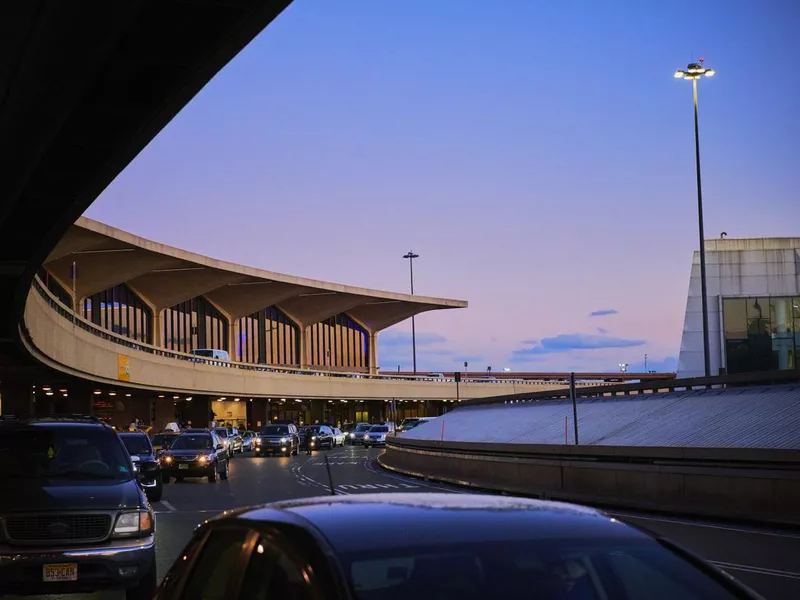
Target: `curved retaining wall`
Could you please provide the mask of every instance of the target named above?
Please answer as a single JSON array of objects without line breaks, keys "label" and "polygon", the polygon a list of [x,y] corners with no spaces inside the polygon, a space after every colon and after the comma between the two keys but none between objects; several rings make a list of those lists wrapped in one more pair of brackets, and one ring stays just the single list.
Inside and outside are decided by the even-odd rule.
[{"label": "curved retaining wall", "polygon": [[386,468],[409,475],[485,489],[583,503],[624,507],[800,526],[800,450],[727,449],[581,446],[436,442],[395,437],[387,445],[387,450],[378,460]]}]

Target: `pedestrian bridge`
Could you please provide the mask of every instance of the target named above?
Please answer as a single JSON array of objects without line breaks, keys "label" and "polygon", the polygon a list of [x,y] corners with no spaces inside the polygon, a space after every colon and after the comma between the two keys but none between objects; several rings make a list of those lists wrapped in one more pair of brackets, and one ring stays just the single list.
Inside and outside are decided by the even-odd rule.
[{"label": "pedestrian bridge", "polygon": [[[25,310],[26,343],[28,351],[40,361],[58,371],[107,386],[189,395],[258,397],[264,398],[286,396],[308,398],[448,400],[467,399],[564,388],[563,381],[508,380],[464,381],[457,387],[454,381],[432,379],[426,376],[382,375],[313,369],[295,369],[269,365],[211,360],[135,341],[100,327],[76,314],[36,278],[31,288]],[[597,383],[581,383],[580,386],[591,386]]]}]

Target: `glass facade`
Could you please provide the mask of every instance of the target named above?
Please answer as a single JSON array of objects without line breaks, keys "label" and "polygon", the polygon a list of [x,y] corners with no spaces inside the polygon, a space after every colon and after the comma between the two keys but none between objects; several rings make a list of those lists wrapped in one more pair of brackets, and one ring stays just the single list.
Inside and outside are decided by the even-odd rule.
[{"label": "glass facade", "polygon": [[131,290],[124,283],[84,298],[82,305],[82,314],[84,318],[101,327],[117,334],[143,343],[152,344],[153,313],[149,307]]},{"label": "glass facade", "polygon": [[187,353],[199,349],[207,349],[228,350],[228,320],[220,311],[202,296],[175,305],[163,311],[163,329],[164,347],[170,350]]},{"label": "glass facade", "polygon": [[800,348],[800,297],[760,297],[756,298],[723,298],[723,323],[727,373],[739,373],[774,370],[784,370],[797,368],[797,353]]},{"label": "glass facade", "polygon": [[369,368],[369,336],[366,330],[343,312],[324,321],[310,326],[310,345],[311,365],[323,368],[340,368],[365,369]]},{"label": "glass facade", "polygon": [[73,306],[72,294],[61,285],[47,270],[42,267],[40,267],[37,274],[39,278],[53,295],[63,304],[67,306],[71,309]]},{"label": "glass facade", "polygon": [[236,359],[242,362],[294,366],[301,365],[299,346],[299,327],[277,308],[270,307],[237,320],[235,324],[236,354]]}]

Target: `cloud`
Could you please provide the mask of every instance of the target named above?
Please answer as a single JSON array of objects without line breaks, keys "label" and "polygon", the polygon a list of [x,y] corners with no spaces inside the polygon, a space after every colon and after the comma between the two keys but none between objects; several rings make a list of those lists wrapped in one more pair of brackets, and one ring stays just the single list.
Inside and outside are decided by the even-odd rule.
[{"label": "cloud", "polygon": [[[412,335],[410,332],[398,331],[386,331],[378,335],[379,344],[379,348],[384,348],[411,347],[412,341]],[[439,334],[433,333],[420,332],[416,334],[416,345],[419,352],[419,347],[425,347],[444,343],[447,341],[445,337]]]},{"label": "cloud", "polygon": [[614,309],[605,309],[601,310],[597,310],[590,313],[588,317],[592,317],[607,316],[614,315],[618,314],[618,311]]},{"label": "cloud", "polygon": [[601,327],[597,327],[596,329],[598,333],[603,334],[605,334],[609,331],[606,329]]},{"label": "cloud", "polygon": [[511,361],[516,362],[526,361],[530,357],[581,350],[597,350],[611,348],[626,348],[640,346],[645,344],[645,340],[628,339],[601,335],[575,334],[562,334],[556,336],[537,340],[522,342],[530,347],[513,350]]}]

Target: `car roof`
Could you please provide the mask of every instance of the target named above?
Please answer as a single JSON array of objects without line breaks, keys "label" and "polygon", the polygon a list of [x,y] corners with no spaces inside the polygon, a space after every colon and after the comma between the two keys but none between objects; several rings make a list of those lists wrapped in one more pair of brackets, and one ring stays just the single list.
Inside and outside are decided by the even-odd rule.
[{"label": "car roof", "polygon": [[[238,518],[267,521],[277,513],[289,513],[313,525],[327,538],[337,552],[358,552],[380,547],[386,549],[434,544],[451,544],[499,541],[520,541],[533,539],[606,538],[648,540],[648,535],[597,510],[567,503],[512,497],[476,494],[440,493],[383,493],[319,497],[283,501],[235,512]],[[353,535],[353,531],[379,532],[379,535]]]},{"label": "car roof", "polygon": [[105,429],[113,431],[109,425],[95,417],[89,416],[55,415],[51,416],[27,416],[23,417],[9,416],[0,416],[0,427],[5,428],[68,428]]},{"label": "car roof", "polygon": [[146,432],[140,431],[121,431],[117,433],[122,437],[123,436],[127,437],[142,436],[149,439],[149,437]]}]

